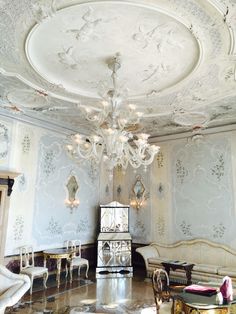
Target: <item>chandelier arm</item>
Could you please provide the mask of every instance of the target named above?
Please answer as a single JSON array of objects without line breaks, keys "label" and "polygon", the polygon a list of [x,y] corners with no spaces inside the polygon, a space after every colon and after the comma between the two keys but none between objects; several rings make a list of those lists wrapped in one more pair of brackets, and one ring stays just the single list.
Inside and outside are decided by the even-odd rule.
[{"label": "chandelier arm", "polygon": [[129,143],[128,146],[126,148],[125,153],[127,157],[127,162],[130,163],[131,166],[136,169],[140,167],[141,165],[141,164],[140,160],[138,160],[135,150]]},{"label": "chandelier arm", "polygon": [[[102,154],[102,149],[99,153],[97,149],[97,147],[100,145],[91,138],[87,138],[87,141],[81,143],[76,143],[74,139],[73,147],[74,146],[77,153],[80,157],[84,159],[95,158],[95,159],[97,163],[100,162]],[[87,148],[86,146],[87,144]]]},{"label": "chandelier arm", "polygon": [[92,147],[89,149],[84,153],[81,151],[83,150],[81,150],[79,145],[77,145],[76,150],[79,156],[84,159],[88,159],[88,158],[92,157],[93,153],[93,151]]},{"label": "chandelier arm", "polygon": [[[129,163],[130,163],[132,167],[137,168],[139,168],[142,164],[144,167],[150,165],[153,161],[156,154],[158,153],[159,149],[160,148],[153,149],[153,148],[150,144],[146,144],[145,147],[139,147],[135,148],[129,145],[128,150],[126,153],[128,156]],[[149,155],[149,159],[148,157]]]},{"label": "chandelier arm", "polygon": [[[146,150],[142,152],[142,156],[140,156],[138,153],[137,156],[139,158],[141,157],[140,162],[143,166],[147,166],[151,164],[153,161],[155,156],[158,152],[159,148],[158,150],[154,150],[150,147],[152,146],[149,146],[144,149]],[[149,154],[149,159],[148,157]]]}]

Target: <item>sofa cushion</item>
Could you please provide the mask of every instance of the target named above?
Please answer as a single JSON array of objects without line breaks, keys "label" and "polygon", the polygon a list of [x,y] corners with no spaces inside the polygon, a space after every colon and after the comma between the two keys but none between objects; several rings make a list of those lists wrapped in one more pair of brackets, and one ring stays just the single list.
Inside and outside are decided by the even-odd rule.
[{"label": "sofa cushion", "polygon": [[169,260],[169,258],[163,257],[160,257],[156,258],[148,258],[148,264],[154,265],[152,264],[156,265],[155,264],[159,265],[163,262]]},{"label": "sofa cushion", "polygon": [[195,264],[193,268],[193,271],[195,271],[207,273],[213,273],[217,274],[218,273],[218,269],[223,266],[212,265],[206,264]]},{"label": "sofa cushion", "polygon": [[229,276],[236,277],[236,267],[220,267],[218,270],[218,274],[224,276]]}]

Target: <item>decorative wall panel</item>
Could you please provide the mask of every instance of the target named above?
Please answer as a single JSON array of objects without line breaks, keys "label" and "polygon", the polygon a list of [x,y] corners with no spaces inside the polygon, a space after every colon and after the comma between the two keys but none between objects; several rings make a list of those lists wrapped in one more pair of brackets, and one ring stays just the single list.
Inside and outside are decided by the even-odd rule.
[{"label": "decorative wall panel", "polygon": [[217,242],[230,243],[236,227],[234,208],[232,176],[231,153],[231,143],[225,136],[209,136],[198,142],[193,142],[189,141],[186,145],[183,142],[172,147],[172,179],[173,227],[173,233],[176,240],[195,238],[206,238]]},{"label": "decorative wall panel", "polygon": [[[78,238],[84,241],[93,242],[96,236],[94,226],[96,223],[95,219],[97,210],[96,207],[99,198],[97,186],[99,181],[98,179],[91,178],[90,168],[84,164],[76,165],[66,154],[61,145],[61,139],[53,135],[50,136],[46,135],[41,138],[40,143],[39,155],[38,176],[36,184],[37,190],[35,197],[35,213],[33,225],[33,230],[34,238],[40,246],[53,247],[58,247],[63,246],[65,239]],[[80,187],[77,196],[80,201],[80,205],[72,211],[66,206],[65,201],[67,197],[66,184],[72,172],[79,180]]]},{"label": "decorative wall panel", "polygon": [[[9,141],[9,146],[13,145],[11,160],[11,165],[21,173],[16,179],[15,185],[12,193],[9,214],[9,222],[7,236],[6,255],[18,254],[18,247],[25,244],[33,244],[36,251],[49,248],[62,247],[66,239],[72,239],[76,238],[81,239],[83,244],[94,242],[97,235],[96,231],[99,199],[99,176],[92,176],[91,165],[84,163],[78,165],[69,158],[63,148],[63,139],[60,135],[43,128],[32,126],[19,122],[14,122],[14,129],[13,138]],[[80,206],[71,213],[65,202],[67,196],[66,185],[68,178],[72,172],[79,178],[80,189],[77,193],[80,201]]]}]

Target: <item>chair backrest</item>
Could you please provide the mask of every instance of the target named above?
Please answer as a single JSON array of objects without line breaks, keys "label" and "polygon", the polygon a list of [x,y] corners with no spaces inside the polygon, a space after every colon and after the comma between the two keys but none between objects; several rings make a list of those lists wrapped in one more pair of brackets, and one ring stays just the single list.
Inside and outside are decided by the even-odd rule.
[{"label": "chair backrest", "polygon": [[19,248],[20,252],[20,270],[31,267],[34,267],[34,254],[33,247],[31,246],[23,246]]},{"label": "chair backrest", "polygon": [[[165,301],[169,301],[170,299],[169,282],[169,278],[167,272],[163,269],[155,269],[152,276],[152,284],[153,290],[157,313],[159,313],[160,305]],[[162,275],[164,275],[164,279],[163,277]],[[164,280],[164,284],[163,282]]]},{"label": "chair backrest", "polygon": [[76,239],[74,240],[69,240],[65,241],[66,248],[71,250],[75,252],[75,257],[81,257],[81,241]]}]

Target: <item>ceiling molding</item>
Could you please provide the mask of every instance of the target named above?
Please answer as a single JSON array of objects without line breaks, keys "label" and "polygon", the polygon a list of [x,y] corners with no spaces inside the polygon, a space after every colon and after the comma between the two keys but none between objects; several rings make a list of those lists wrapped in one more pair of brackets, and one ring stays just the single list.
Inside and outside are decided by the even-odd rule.
[{"label": "ceiling molding", "polygon": [[115,53],[120,52],[122,61],[118,79],[124,90],[128,89],[121,106],[125,107],[129,102],[134,103],[143,114],[140,125],[135,130],[149,133],[153,137],[190,131],[194,128],[194,119],[181,123],[181,118],[177,124],[175,116],[192,117],[197,112],[210,118],[204,124],[205,129],[228,125],[236,123],[235,87],[236,79],[235,33],[236,29],[236,5],[230,0],[185,0],[183,6],[180,0],[171,0],[156,2],[156,0],[136,0],[132,1],[36,0],[23,1],[13,0],[0,0],[0,7],[0,81],[0,106],[4,115],[15,117],[14,112],[20,113],[16,119],[41,126],[45,120],[45,127],[67,133],[72,131],[88,134],[95,128],[96,124],[85,120],[84,109],[89,108],[98,112],[102,109],[102,95],[108,91],[112,82],[107,62]]}]

